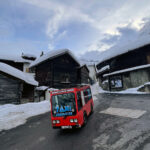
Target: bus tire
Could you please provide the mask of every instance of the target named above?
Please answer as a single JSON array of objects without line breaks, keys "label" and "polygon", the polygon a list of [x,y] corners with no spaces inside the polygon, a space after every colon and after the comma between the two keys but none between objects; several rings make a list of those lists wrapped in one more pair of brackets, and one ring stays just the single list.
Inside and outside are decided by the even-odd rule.
[{"label": "bus tire", "polygon": [[83,125],[84,127],[87,123],[87,116],[85,112],[84,111],[83,120],[84,120]]}]

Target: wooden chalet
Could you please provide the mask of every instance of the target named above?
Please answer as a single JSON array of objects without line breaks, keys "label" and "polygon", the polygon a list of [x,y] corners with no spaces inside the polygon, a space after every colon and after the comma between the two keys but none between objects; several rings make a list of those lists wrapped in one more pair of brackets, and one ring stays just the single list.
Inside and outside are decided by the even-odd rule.
[{"label": "wooden chalet", "polygon": [[28,68],[31,62],[32,63],[36,58],[36,57],[32,55],[21,54],[23,55],[21,56],[14,56],[10,55],[12,56],[8,55],[0,55],[0,62],[5,63],[20,70],[24,72],[28,72]]},{"label": "wooden chalet", "polygon": [[21,70],[15,68],[7,64],[0,62],[0,104],[11,103],[17,104],[22,103],[29,101],[34,101],[34,87],[37,86],[38,86],[38,82],[35,81],[33,77],[33,76],[30,75],[21,71]]},{"label": "wooden chalet", "polygon": [[104,88],[102,89],[113,91],[124,90],[130,88],[136,87],[142,85],[147,82],[150,82],[150,44],[146,44],[148,45],[141,46],[137,48],[133,48],[115,51],[115,50],[104,52],[102,55],[101,61],[96,65],[97,71],[97,78],[98,76],[100,86]]},{"label": "wooden chalet", "polygon": [[47,86],[51,88],[64,88],[73,87],[79,84],[85,83],[86,84],[88,83],[89,75],[89,71],[86,65],[81,65],[77,58],[76,58],[70,50],[66,49],[62,49],[62,50],[51,51],[37,59],[30,65],[30,69],[35,70],[36,78],[36,79],[39,83],[39,86]]}]

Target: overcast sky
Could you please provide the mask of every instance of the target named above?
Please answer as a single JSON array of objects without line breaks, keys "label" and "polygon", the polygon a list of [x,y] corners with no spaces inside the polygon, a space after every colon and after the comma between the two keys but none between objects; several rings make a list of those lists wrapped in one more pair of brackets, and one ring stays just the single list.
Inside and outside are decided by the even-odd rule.
[{"label": "overcast sky", "polygon": [[86,52],[96,50],[103,51],[115,45],[123,42],[126,43],[134,38],[136,38],[139,33],[145,24],[149,23],[150,11],[150,0],[0,0],[0,54],[14,54],[29,53],[39,55],[43,49],[44,52],[57,49],[67,48],[73,51],[77,56]]}]

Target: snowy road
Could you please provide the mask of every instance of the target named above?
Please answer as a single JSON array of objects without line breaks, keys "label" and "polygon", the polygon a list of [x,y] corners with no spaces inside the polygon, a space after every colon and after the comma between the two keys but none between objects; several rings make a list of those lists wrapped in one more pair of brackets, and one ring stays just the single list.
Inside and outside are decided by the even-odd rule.
[{"label": "snowy road", "polygon": [[[97,150],[150,150],[150,95],[129,95],[103,94],[96,96],[99,98],[95,102],[95,110],[92,116],[89,118],[87,126],[81,129],[65,131],[59,130],[53,130],[50,125],[50,114],[48,113],[38,116],[29,119],[26,124],[22,125],[10,130],[0,132],[0,150],[30,150],[34,149],[39,150]],[[140,112],[144,112],[136,118],[127,117],[131,115],[137,111]],[[118,110],[126,111],[131,114],[122,113],[122,116],[116,115]],[[105,110],[111,110],[108,114],[104,114]]]}]

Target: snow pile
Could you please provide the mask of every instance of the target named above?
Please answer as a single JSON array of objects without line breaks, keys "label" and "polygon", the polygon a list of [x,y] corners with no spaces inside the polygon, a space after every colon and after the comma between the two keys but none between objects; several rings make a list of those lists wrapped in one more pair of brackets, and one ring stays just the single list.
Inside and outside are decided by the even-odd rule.
[{"label": "snow pile", "polygon": [[55,91],[59,89],[54,88],[50,88],[46,90],[51,91]]},{"label": "snow pile", "polygon": [[1,63],[0,61],[0,71],[10,75],[17,78],[22,80],[29,84],[37,86],[38,84],[38,82],[36,81],[32,75],[33,74],[30,75],[29,73],[25,73],[11,66],[4,63]]},{"label": "snow pile", "polygon": [[91,87],[92,94],[95,95],[99,94],[99,88],[100,88],[98,84],[98,82],[93,85]]},{"label": "snow pile", "polygon": [[[141,92],[139,91],[140,89],[145,87],[146,85],[150,85],[150,82],[148,82],[143,85],[139,86],[135,88],[130,88],[125,90],[112,92],[110,91],[104,91],[100,86],[99,89],[99,93],[112,93],[116,94],[114,93],[119,94],[147,94],[147,92]],[[149,94],[149,93],[148,92],[148,94]]]},{"label": "snow pile", "polygon": [[102,83],[103,85],[108,83],[109,81],[108,80],[104,80]]},{"label": "snow pile", "polygon": [[30,67],[33,67],[49,59],[51,59],[55,57],[60,56],[60,55],[68,53],[80,66],[80,62],[79,61],[70,50],[66,49],[61,49],[59,50],[54,50],[47,53],[37,59],[31,64],[30,63]]},{"label": "snow pile", "polygon": [[91,86],[91,89],[94,101],[97,100],[96,94],[97,95],[100,93],[106,93],[106,91],[104,91],[99,85],[97,81],[95,84]]},{"label": "snow pile", "polygon": [[[140,89],[147,85],[150,85],[150,82],[148,82],[143,85],[139,86],[135,88],[131,88],[118,92],[116,93],[124,94],[146,94],[146,92],[140,92],[139,89]],[[115,93],[117,92],[113,92],[114,93]],[[112,93],[112,92],[111,92],[111,93]]]},{"label": "snow pile", "polygon": [[47,100],[44,101],[36,103],[30,103],[17,105],[11,104],[0,105],[0,131],[5,130],[7,130],[16,127],[25,123],[29,117],[30,117],[45,113],[49,111],[50,111],[50,102]]}]

